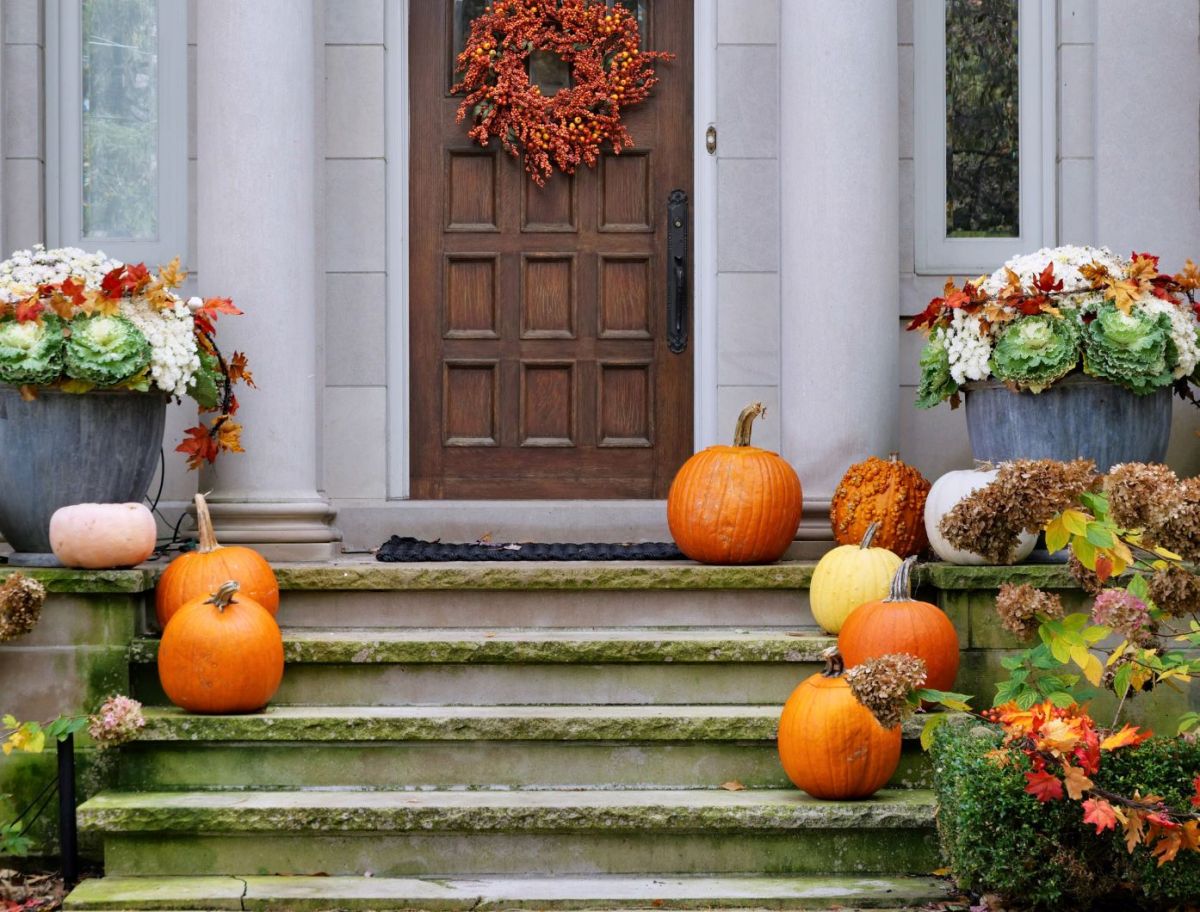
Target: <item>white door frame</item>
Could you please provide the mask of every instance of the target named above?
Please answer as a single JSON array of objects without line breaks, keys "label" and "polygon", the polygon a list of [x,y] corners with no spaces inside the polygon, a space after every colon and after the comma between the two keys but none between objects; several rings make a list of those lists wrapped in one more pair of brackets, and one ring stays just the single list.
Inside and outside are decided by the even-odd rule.
[{"label": "white door frame", "polygon": [[[385,15],[386,296],[388,499],[407,499],[410,495],[410,479],[409,270],[409,165],[410,117],[408,91],[408,13],[410,0],[386,0]],[[716,118],[716,0],[694,0],[693,141],[693,297],[694,445],[697,450],[716,441],[717,375],[717,254],[717,156],[706,151],[706,131]]]}]

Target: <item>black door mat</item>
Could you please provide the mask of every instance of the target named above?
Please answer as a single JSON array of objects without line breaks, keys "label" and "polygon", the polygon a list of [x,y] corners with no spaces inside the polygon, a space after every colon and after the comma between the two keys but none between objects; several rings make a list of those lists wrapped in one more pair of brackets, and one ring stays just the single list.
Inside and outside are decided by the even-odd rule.
[{"label": "black door mat", "polygon": [[433,542],[394,535],[377,550],[375,559],[384,562],[518,561],[625,561],[648,560],[687,560],[674,544],[661,542],[628,544],[616,543],[478,543],[464,544]]}]

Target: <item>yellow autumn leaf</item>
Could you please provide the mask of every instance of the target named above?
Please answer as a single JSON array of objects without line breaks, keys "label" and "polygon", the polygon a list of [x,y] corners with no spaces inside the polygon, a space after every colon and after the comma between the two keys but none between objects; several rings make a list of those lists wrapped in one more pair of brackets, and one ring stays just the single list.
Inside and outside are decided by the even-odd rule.
[{"label": "yellow autumn leaf", "polygon": [[1052,554],[1066,547],[1070,539],[1070,534],[1062,520],[1061,515],[1050,521],[1044,529],[1047,551]]},{"label": "yellow autumn leaf", "polygon": [[1085,514],[1080,511],[1073,509],[1068,509],[1062,513],[1060,518],[1063,524],[1072,535],[1086,536],[1087,532],[1088,518]]}]

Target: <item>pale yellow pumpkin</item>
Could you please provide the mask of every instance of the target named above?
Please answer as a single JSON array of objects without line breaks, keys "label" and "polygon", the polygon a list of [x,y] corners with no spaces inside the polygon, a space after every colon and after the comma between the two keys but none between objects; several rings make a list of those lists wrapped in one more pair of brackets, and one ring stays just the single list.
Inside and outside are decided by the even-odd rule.
[{"label": "pale yellow pumpkin", "polygon": [[900,557],[888,549],[871,546],[878,525],[873,523],[869,526],[860,544],[839,546],[826,553],[817,564],[810,585],[810,606],[815,620],[826,631],[833,634],[838,633],[846,619],[854,609],[865,603],[882,599],[887,595],[894,576],[902,562]]},{"label": "pale yellow pumpkin", "polygon": [[141,503],[104,504],[86,503],[59,508],[51,517],[49,532],[52,550],[60,562],[67,567],[89,569],[107,569],[133,566],[146,560],[154,551],[157,533],[155,521],[149,509]]}]

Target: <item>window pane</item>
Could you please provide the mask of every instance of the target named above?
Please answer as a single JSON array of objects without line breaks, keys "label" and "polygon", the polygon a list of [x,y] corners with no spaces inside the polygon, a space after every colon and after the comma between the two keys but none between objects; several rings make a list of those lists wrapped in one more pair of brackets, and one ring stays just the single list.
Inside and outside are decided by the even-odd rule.
[{"label": "window pane", "polygon": [[947,189],[946,225],[947,237],[1016,237],[1020,235],[1019,188],[1018,48],[1018,0],[946,0]]},{"label": "window pane", "polygon": [[158,233],[158,147],[157,0],[84,0],[82,5],[83,79],[82,223],[84,237],[155,240]]}]

